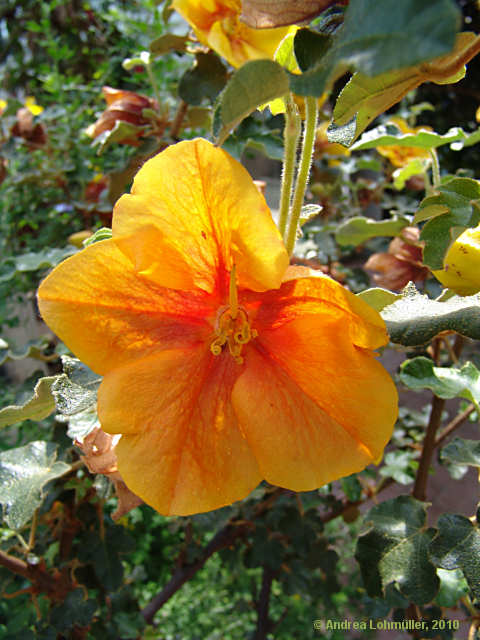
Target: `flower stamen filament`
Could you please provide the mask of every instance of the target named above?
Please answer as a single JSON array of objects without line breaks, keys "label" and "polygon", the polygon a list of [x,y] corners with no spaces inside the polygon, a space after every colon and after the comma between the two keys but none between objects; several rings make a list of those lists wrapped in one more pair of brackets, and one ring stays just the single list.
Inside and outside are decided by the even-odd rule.
[{"label": "flower stamen filament", "polygon": [[219,309],[215,326],[215,337],[210,345],[210,349],[213,355],[217,356],[221,354],[225,345],[228,345],[229,352],[237,364],[243,364],[243,358],[241,355],[243,346],[256,337],[258,333],[255,329],[251,329],[247,312],[243,308],[238,305],[238,299],[236,283],[236,270],[234,265],[230,274],[229,299],[229,305]]}]

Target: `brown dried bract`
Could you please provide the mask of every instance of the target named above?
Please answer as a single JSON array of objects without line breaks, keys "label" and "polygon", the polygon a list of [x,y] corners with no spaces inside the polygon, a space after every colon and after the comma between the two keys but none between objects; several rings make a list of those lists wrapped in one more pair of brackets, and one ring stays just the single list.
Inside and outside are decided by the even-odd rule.
[{"label": "brown dried bract", "polygon": [[[107,105],[107,109],[103,112],[98,120],[87,128],[86,133],[92,138],[96,138],[105,131],[111,131],[119,121],[127,122],[137,127],[142,127],[152,124],[152,120],[143,116],[144,109],[156,110],[158,106],[156,101],[143,95],[131,91],[116,89],[105,85],[102,89],[102,93]],[[127,144],[137,147],[139,143],[138,138],[143,134],[141,129],[136,136],[130,136],[117,142]]]},{"label": "brown dried bract", "polygon": [[296,24],[305,24],[309,22],[333,4],[348,4],[348,0],[244,0],[242,4],[242,11],[240,19],[250,27],[258,29],[272,28]]},{"label": "brown dried bract", "polygon": [[374,271],[373,279],[376,285],[392,290],[399,291],[411,281],[416,282],[425,280],[429,273],[428,269],[423,266],[422,257],[422,251],[423,243],[419,240],[420,230],[415,227],[405,227],[399,236],[392,240],[386,253],[376,253],[369,258],[364,266],[367,270]]},{"label": "brown dried bract", "polygon": [[137,495],[130,491],[124,482],[118,470],[115,449],[116,444],[112,435],[105,433],[101,428],[97,428],[88,434],[82,442],[76,441],[76,445],[81,449],[84,454],[81,458],[91,473],[100,473],[107,476],[113,482],[118,501],[117,508],[111,516],[115,521],[143,502]]},{"label": "brown dried bract", "polygon": [[43,124],[34,122],[34,117],[28,108],[20,108],[16,114],[17,120],[11,130],[13,136],[23,138],[31,149],[44,146],[47,141],[47,133]]}]

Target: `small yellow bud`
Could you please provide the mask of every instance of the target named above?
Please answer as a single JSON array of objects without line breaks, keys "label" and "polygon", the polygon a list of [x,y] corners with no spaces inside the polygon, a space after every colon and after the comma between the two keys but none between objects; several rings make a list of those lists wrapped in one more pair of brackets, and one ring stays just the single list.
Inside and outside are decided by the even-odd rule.
[{"label": "small yellow bud", "polygon": [[444,259],[444,269],[432,271],[436,278],[445,286],[451,289],[461,296],[472,295],[480,291],[480,225],[474,228],[469,228],[460,235],[449,248]]},{"label": "small yellow bud", "polygon": [[83,241],[90,237],[92,235],[92,231],[88,230],[81,230],[83,231],[76,232],[70,235],[68,239],[68,243],[78,248],[83,248]]}]

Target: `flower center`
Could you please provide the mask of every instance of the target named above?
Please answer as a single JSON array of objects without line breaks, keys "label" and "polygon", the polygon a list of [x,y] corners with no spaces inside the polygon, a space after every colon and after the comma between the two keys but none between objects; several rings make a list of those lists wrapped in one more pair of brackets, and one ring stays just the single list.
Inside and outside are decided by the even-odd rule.
[{"label": "flower center", "polygon": [[225,307],[221,307],[218,313],[215,326],[215,337],[210,346],[211,353],[216,356],[220,355],[226,344],[231,355],[237,364],[243,364],[243,358],[241,354],[244,345],[256,337],[258,333],[255,329],[251,329],[247,312],[243,308],[238,306],[238,301],[236,283],[236,271],[234,264],[230,276],[229,304]]}]

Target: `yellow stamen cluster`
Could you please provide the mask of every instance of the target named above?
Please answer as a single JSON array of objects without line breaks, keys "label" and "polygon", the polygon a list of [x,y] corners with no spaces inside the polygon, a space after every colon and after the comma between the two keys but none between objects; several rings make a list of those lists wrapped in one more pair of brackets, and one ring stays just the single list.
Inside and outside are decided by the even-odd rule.
[{"label": "yellow stamen cluster", "polygon": [[251,329],[247,312],[241,307],[238,306],[238,301],[236,283],[236,273],[234,264],[230,276],[229,305],[219,311],[216,322],[215,329],[216,338],[212,342],[210,346],[211,353],[216,356],[221,354],[224,346],[227,345],[230,353],[237,364],[243,364],[243,358],[241,354],[243,346],[256,337],[258,333],[255,329]]}]

